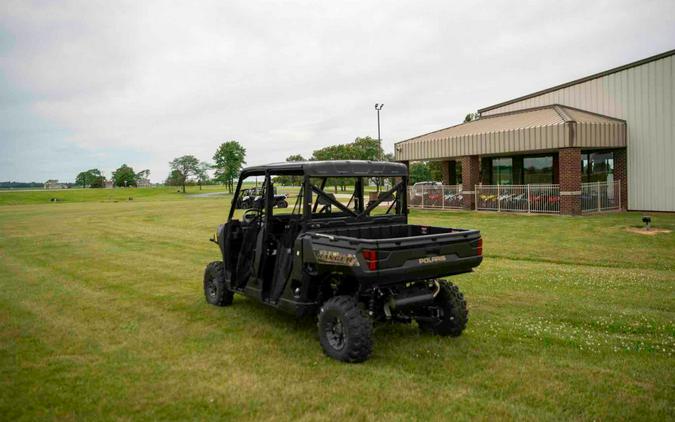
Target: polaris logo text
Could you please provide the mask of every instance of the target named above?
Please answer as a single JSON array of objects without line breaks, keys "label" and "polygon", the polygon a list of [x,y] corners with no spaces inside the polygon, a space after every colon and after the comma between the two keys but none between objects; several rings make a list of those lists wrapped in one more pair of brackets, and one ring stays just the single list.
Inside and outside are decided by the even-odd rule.
[{"label": "polaris logo text", "polygon": [[435,256],[431,257],[419,258],[418,261],[421,264],[430,264],[436,262],[442,262],[446,261],[446,257],[444,256]]}]

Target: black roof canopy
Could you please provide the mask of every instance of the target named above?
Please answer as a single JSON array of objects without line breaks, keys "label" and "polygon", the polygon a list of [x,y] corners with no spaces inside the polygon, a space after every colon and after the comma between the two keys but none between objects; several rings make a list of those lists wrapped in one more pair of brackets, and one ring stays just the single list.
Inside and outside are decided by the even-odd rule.
[{"label": "black roof canopy", "polygon": [[242,170],[241,177],[263,175],[268,170],[273,174],[304,174],[316,177],[384,177],[407,176],[408,172],[406,166],[401,163],[391,162],[356,160],[335,160],[333,161],[312,161],[290,162],[282,162],[248,167]]}]

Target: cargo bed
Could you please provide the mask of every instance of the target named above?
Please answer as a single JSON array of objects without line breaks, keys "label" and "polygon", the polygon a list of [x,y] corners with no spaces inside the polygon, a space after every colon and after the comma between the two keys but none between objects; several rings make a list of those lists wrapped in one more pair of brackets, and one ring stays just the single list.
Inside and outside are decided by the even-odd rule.
[{"label": "cargo bed", "polygon": [[[409,224],[380,225],[349,226],[327,229],[307,233],[312,239],[312,248],[328,247],[330,251],[352,252],[359,261],[359,266],[353,270],[360,276],[379,284],[398,283],[402,281],[413,281],[464,273],[479,265],[482,260],[482,247],[480,231]],[[376,265],[368,266],[368,259],[364,258],[364,251],[374,251],[376,258]]]}]

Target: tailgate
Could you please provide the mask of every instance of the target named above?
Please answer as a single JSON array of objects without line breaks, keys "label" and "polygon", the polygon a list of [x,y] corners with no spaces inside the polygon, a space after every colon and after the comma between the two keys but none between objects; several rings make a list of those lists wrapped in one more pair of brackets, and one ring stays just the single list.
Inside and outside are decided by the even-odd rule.
[{"label": "tailgate", "polygon": [[480,235],[479,230],[455,230],[447,233],[417,236],[397,239],[387,239],[377,240],[375,247],[377,251],[377,272],[381,282],[400,280],[399,275],[408,280],[439,277],[466,272],[479,265],[483,258],[478,251]]}]

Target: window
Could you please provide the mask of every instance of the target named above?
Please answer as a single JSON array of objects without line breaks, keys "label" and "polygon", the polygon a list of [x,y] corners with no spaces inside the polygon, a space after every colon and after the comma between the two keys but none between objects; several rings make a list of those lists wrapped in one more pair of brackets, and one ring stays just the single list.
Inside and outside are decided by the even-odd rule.
[{"label": "window", "polygon": [[513,169],[513,161],[510,157],[508,158],[496,158],[492,159],[492,184],[505,185],[509,185],[513,183],[513,179],[512,175]]},{"label": "window", "polygon": [[532,156],[521,156],[506,157],[484,158],[481,159],[481,179],[482,183],[496,185],[545,184],[549,184],[554,182],[554,168],[552,155]]},{"label": "window", "polygon": [[539,157],[524,157],[523,162],[523,178],[524,184],[548,184],[553,183],[553,156],[541,156]]},{"label": "window", "polygon": [[461,161],[449,161],[449,179],[450,185],[462,185],[462,166]]},{"label": "window", "polygon": [[614,163],[613,155],[612,151],[604,152],[582,152],[582,160],[581,164],[582,178],[582,182],[613,182]]},{"label": "window", "polygon": [[454,174],[455,178],[455,183],[453,184],[460,185],[462,184],[462,165],[461,161],[455,161],[455,170]]}]

